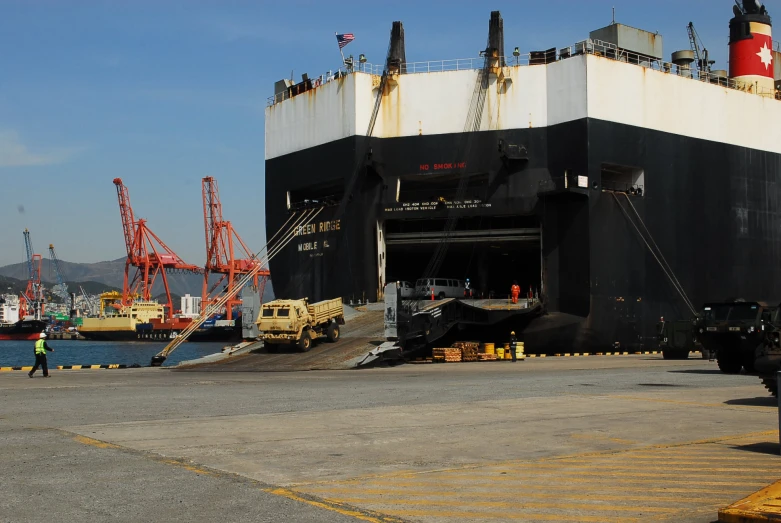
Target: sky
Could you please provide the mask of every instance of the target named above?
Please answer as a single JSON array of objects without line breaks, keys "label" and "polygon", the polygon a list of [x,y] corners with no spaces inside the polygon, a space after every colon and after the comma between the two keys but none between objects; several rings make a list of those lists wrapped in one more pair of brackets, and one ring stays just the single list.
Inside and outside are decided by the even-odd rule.
[{"label": "sky", "polygon": [[[259,250],[264,244],[264,108],[276,80],[307,72],[312,78],[339,66],[341,60],[334,33],[353,32],[356,40],[345,48],[345,54],[366,54],[369,62],[382,64],[393,20],[403,21],[408,62],[474,57],[485,44],[491,10],[500,10],[504,19],[506,53],[518,45],[522,52],[567,46],[587,38],[590,31],[610,24],[614,6],[618,22],[663,34],[666,60],[673,51],[689,48],[686,26],[692,20],[718,69],[727,69],[728,31],[732,0],[642,1],[633,0],[463,1],[338,2],[162,0],[90,1],[0,0],[0,265],[25,261],[22,230],[29,228],[36,251],[45,255],[51,242],[63,261],[94,262],[124,257],[125,251],[113,178],[121,177],[128,188],[136,217],[146,218],[151,229],[189,263],[203,264],[205,255],[200,178],[211,175],[218,180],[224,215],[252,249]],[[781,13],[781,2],[768,2],[769,14]]]}]

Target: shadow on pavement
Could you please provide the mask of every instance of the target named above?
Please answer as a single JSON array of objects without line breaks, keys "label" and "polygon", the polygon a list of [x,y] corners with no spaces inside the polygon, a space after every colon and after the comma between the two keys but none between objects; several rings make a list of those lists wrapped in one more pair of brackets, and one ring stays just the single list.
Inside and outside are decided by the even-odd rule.
[{"label": "shadow on pavement", "polygon": [[721,370],[715,369],[684,369],[680,370],[670,370],[667,372],[676,373],[699,374],[722,374]]},{"label": "shadow on pavement", "polygon": [[754,406],[773,407],[778,407],[778,402],[777,398],[770,396],[765,396],[761,397],[749,398],[734,399],[723,402],[728,405]]},{"label": "shadow on pavement", "polygon": [[743,445],[732,446],[733,449],[746,451],[750,452],[766,454],[778,457],[780,453],[779,450],[779,442],[762,442],[758,443]]}]

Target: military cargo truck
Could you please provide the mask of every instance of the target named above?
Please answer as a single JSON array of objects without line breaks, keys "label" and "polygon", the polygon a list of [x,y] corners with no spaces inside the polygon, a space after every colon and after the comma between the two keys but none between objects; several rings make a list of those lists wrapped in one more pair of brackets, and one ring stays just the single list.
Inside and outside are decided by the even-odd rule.
[{"label": "military cargo truck", "polygon": [[734,374],[739,373],[743,367],[749,373],[754,372],[754,366],[757,350],[769,334],[773,323],[775,323],[779,308],[762,302],[749,302],[736,300],[719,303],[705,303],[698,327],[699,338],[705,349],[715,353],[719,368],[723,373]]},{"label": "military cargo truck", "polygon": [[688,359],[691,351],[701,351],[703,359],[709,359],[709,354],[707,350],[702,347],[698,340],[696,326],[699,319],[666,321],[662,317],[657,326],[659,348],[662,352],[664,359]]},{"label": "military cargo truck", "polygon": [[340,333],[339,326],[344,324],[344,310],[341,298],[322,301],[310,304],[307,298],[294,300],[275,300],[263,305],[256,322],[260,333],[260,338],[269,350],[273,350],[280,345],[296,345],[301,352],[306,352],[310,350],[315,339],[325,337],[331,342],[335,342],[339,339]]}]

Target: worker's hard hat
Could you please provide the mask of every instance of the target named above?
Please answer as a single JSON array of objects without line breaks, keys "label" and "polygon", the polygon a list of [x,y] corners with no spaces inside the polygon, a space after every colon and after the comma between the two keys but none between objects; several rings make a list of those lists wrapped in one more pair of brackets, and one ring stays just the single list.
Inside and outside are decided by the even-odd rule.
[{"label": "worker's hard hat", "polygon": [[41,332],[39,336],[40,339],[46,338],[46,334],[45,332]]},{"label": "worker's hard hat", "polygon": [[511,335],[515,336],[513,335],[515,335],[515,331],[511,331]]}]

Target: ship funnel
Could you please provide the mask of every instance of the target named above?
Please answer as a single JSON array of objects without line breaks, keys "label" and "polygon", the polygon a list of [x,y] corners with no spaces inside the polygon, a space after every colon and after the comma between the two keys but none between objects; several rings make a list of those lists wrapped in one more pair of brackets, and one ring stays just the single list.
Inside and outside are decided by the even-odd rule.
[{"label": "ship funnel", "polygon": [[488,52],[489,56],[496,56],[501,57],[501,67],[505,66],[503,20],[499,11],[492,11],[489,23]]},{"label": "ship funnel", "polygon": [[771,19],[765,6],[754,0],[744,1],[742,7],[735,5],[734,16],[730,21],[729,77],[735,80],[740,88],[749,91],[772,96],[774,88],[774,73]]},{"label": "ship funnel", "polygon": [[402,68],[402,64],[406,63],[404,32],[403,26],[401,21],[394,21],[392,26],[389,51],[387,65],[388,71],[396,74],[406,72],[401,70]]}]

